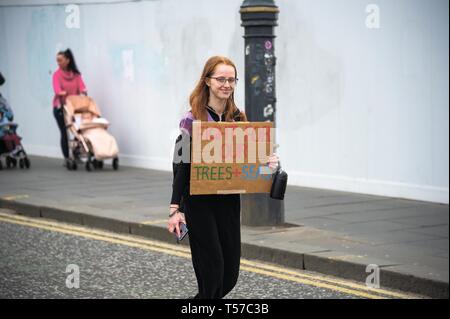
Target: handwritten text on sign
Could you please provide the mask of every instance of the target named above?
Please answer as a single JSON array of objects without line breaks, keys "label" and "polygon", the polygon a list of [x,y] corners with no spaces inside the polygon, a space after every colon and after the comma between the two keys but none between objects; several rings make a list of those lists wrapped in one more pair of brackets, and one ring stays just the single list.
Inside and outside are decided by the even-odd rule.
[{"label": "handwritten text on sign", "polygon": [[269,193],[272,179],[272,170],[267,166],[268,158],[273,152],[274,130],[272,122],[208,122],[194,121],[192,133],[192,150],[190,194],[219,194],[242,193]]}]

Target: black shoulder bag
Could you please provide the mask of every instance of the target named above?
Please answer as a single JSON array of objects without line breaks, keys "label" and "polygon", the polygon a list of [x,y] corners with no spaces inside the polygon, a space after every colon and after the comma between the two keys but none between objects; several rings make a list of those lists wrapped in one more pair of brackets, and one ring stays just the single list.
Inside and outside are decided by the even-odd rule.
[{"label": "black shoulder bag", "polygon": [[286,190],[287,185],[288,175],[281,167],[280,163],[277,169],[274,174],[271,188],[270,197],[274,199],[281,200],[283,201]]}]

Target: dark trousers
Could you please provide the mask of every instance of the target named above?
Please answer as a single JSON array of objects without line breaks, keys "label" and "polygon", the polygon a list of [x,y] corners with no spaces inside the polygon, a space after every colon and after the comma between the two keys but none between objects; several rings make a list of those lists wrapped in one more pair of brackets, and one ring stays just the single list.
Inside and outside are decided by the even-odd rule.
[{"label": "dark trousers", "polygon": [[202,299],[222,298],[230,292],[236,285],[239,273],[241,250],[240,223],[240,194],[233,194],[231,195],[190,195],[185,202],[185,214],[189,235],[193,266],[197,279],[199,292],[196,297]]},{"label": "dark trousers", "polygon": [[55,118],[59,129],[61,134],[61,137],[60,142],[63,155],[66,160],[69,156],[69,149],[67,131],[66,126],[64,120],[64,116],[62,107],[58,108],[54,107],[53,112]]}]

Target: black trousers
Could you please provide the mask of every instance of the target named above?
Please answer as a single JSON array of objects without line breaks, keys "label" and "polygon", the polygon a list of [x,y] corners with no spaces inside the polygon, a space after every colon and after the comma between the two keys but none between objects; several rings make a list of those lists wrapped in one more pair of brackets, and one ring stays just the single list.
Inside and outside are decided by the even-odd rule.
[{"label": "black trousers", "polygon": [[69,156],[69,149],[67,131],[64,120],[64,116],[62,107],[58,108],[54,107],[53,112],[55,118],[59,129],[61,134],[61,136],[60,143],[63,155],[66,160]]},{"label": "black trousers", "polygon": [[241,250],[240,221],[240,194],[231,194],[229,195],[192,195],[187,197],[184,205],[186,221],[189,232],[189,238],[193,265],[197,280],[199,292],[196,297],[202,299],[222,298],[230,292],[236,285],[239,273]]}]

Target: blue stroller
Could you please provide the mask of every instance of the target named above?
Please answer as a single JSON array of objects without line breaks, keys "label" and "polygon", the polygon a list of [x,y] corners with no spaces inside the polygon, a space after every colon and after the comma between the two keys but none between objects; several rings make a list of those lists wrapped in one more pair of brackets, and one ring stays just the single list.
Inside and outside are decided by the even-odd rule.
[{"label": "blue stroller", "polygon": [[[21,143],[21,137],[17,135],[16,130],[18,126],[13,120],[14,115],[6,100],[0,93],[0,170],[3,169],[3,162],[5,162],[7,168],[16,167],[18,162],[20,168],[30,168],[30,161]],[[3,84],[4,80],[0,82],[0,83],[0,85]],[[0,81],[2,77],[0,73]]]}]

